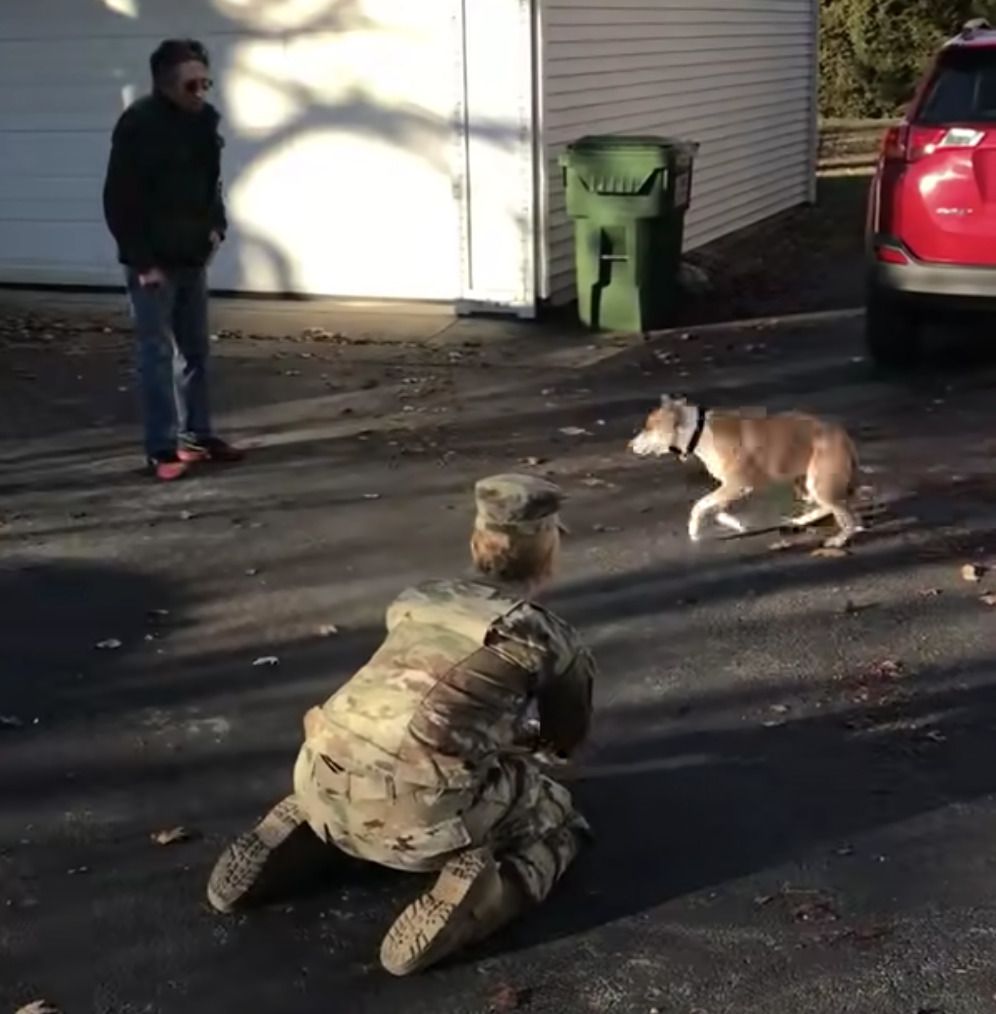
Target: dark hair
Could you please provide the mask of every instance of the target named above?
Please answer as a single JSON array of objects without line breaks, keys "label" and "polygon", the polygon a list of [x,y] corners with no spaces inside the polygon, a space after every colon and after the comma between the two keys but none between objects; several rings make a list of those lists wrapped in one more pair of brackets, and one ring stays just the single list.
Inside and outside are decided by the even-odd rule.
[{"label": "dark hair", "polygon": [[169,73],[181,64],[192,61],[198,61],[209,67],[210,61],[206,47],[200,42],[194,39],[169,39],[160,43],[150,58],[150,68],[154,82],[159,82]]}]

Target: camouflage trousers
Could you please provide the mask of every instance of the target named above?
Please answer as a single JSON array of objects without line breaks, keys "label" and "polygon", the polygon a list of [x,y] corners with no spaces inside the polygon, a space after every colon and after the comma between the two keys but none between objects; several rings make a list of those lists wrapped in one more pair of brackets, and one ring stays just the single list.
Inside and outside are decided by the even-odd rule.
[{"label": "camouflage trousers", "polygon": [[513,871],[530,901],[541,902],[564,873],[590,832],[587,821],[575,810],[569,790],[544,774],[527,755],[498,757],[479,786],[465,790],[438,790],[399,783],[385,776],[351,774],[305,742],[294,769],[294,790],[316,835],[349,855],[391,868],[414,872],[437,872],[450,858],[467,849],[488,846],[504,869]]}]

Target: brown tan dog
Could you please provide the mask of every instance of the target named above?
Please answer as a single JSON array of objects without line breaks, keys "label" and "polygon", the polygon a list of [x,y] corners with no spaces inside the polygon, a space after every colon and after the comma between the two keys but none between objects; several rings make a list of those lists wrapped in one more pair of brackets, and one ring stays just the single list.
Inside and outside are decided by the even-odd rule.
[{"label": "brown tan dog", "polygon": [[742,522],[727,511],[733,503],[772,483],[794,483],[814,507],[802,515],[785,520],[794,527],[807,527],[833,515],[840,531],[823,544],[839,549],[862,529],[848,503],[854,491],[858,463],[854,444],[841,426],[802,413],[790,412],[769,415],[762,409],[707,411],[682,399],[664,395],[659,406],[649,414],[640,433],[629,442],[629,450],[640,456],[678,454],[682,461],[693,455],[699,458],[710,473],[721,486],[695,503],[691,511],[688,529],[691,540],[699,541],[703,521],[711,515],[723,526],[742,534],[746,529]]}]

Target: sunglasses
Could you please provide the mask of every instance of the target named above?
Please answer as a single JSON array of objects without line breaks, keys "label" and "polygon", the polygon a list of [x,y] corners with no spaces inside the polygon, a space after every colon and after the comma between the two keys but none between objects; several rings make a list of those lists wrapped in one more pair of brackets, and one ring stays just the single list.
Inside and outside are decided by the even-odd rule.
[{"label": "sunglasses", "polygon": [[193,95],[193,94],[206,93],[210,91],[213,86],[213,81],[209,78],[202,78],[198,79],[192,79],[183,83],[183,90],[187,93]]}]

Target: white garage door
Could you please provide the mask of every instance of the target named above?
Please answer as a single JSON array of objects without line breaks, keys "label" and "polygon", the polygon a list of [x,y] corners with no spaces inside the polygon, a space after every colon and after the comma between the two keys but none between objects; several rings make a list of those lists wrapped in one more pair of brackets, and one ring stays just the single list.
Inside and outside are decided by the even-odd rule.
[{"label": "white garage door", "polygon": [[[101,191],[112,125],[125,104],[148,89],[147,56],[163,36],[195,35],[209,46],[226,139],[224,172],[233,232],[212,272],[216,289],[456,301],[477,295],[502,301],[528,299],[521,262],[499,265],[512,284],[495,277],[483,286],[470,276],[469,190],[468,98],[461,0],[251,0],[46,0],[44,19],[36,0],[1,0],[0,5],[0,282],[116,285],[121,277],[102,218]],[[518,237],[531,231],[529,216],[511,199],[508,222]],[[506,136],[492,138],[495,152],[510,150]],[[521,138],[521,123],[511,123],[505,133]],[[522,108],[521,95],[512,95],[513,108]]]}]

